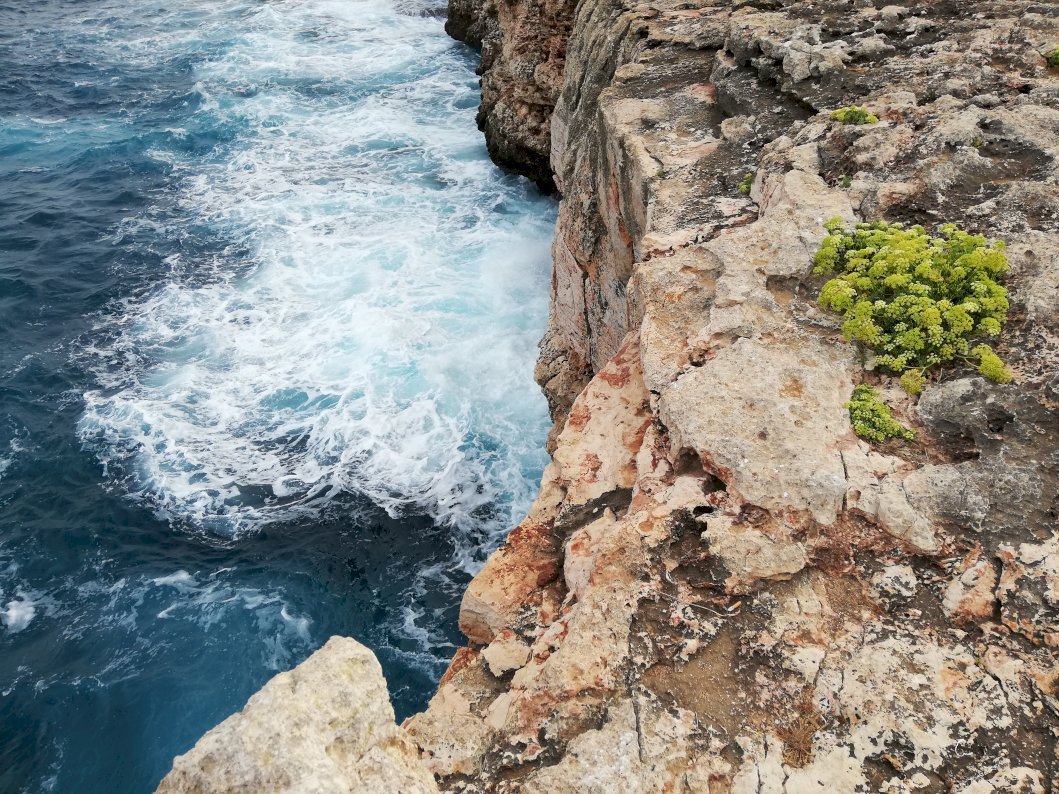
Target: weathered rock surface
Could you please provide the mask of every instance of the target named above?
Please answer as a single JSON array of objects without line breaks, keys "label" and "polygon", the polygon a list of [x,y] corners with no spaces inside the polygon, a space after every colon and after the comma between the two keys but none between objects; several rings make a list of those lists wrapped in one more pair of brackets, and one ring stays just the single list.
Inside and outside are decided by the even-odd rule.
[{"label": "weathered rock surface", "polygon": [[449,6],[446,31],[455,38],[481,49],[482,100],[477,119],[479,128],[484,132],[490,156],[501,168],[528,176],[544,191],[551,192],[555,187],[550,166],[550,120],[561,85],[573,3],[567,0],[455,0]]},{"label": "weathered rock surface", "polygon": [[[536,505],[467,589],[460,621],[472,644],[458,653],[428,709],[405,724],[443,790],[473,792],[1059,792],[1059,81],[1042,56],[1059,42],[1059,17],[1050,5],[1019,0],[891,4],[869,0],[583,0],[576,5],[454,0],[462,19],[484,20],[483,92],[487,134],[539,145],[547,121],[554,181],[563,196],[554,244],[551,318],[537,372],[554,412],[553,455]],[[937,225],[950,221],[1008,243],[1012,313],[998,350],[1015,372],[1015,384],[998,387],[957,366],[936,374],[918,402],[900,392],[892,378],[866,368],[814,300],[821,282],[810,274],[824,221],[835,216]],[[876,385],[918,434],[915,442],[872,447],[852,434],[844,404],[860,381]],[[856,128],[830,120],[829,109],[865,104],[881,122]]]},{"label": "weathered rock surface", "polygon": [[293,794],[355,792],[366,794],[426,794],[439,791],[402,729],[396,726],[381,669],[372,652],[350,638],[334,637],[306,661],[291,671],[277,675],[249,700],[245,708],[206,734],[191,751],[175,759],[173,768],[157,789],[164,794],[201,794],[229,792],[289,792]]}]

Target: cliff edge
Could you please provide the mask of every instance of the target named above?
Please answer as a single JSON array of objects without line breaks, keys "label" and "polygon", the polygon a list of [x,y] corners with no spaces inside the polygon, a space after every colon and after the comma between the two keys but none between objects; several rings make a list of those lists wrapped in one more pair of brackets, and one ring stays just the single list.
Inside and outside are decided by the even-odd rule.
[{"label": "cliff edge", "polygon": [[[458,652],[429,708],[405,724],[443,790],[471,792],[1046,792],[1059,788],[1059,511],[1059,315],[1059,80],[1044,56],[1059,43],[1055,7],[1037,2],[651,1],[452,0],[449,30],[483,46],[481,125],[499,162],[539,181],[545,140],[561,202],[554,247],[551,316],[537,371],[556,421],[550,444],[554,452],[535,507],[467,589],[460,618],[471,645]],[[810,273],[825,221],[833,217],[937,226],[949,222],[1009,244],[1011,319],[997,349],[1016,375],[1011,385],[990,384],[964,365],[941,370],[916,400],[862,361],[815,298],[822,281]],[[853,434],[845,403],[857,383],[874,384],[917,435],[915,442],[870,445]],[[828,110],[863,104],[879,122],[855,127],[832,119]]]}]

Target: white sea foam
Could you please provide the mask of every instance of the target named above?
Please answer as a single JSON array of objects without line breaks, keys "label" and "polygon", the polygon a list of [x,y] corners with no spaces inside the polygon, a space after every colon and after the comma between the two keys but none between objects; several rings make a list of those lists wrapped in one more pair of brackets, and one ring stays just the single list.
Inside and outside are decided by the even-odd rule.
[{"label": "white sea foam", "polygon": [[[52,596],[46,593],[26,586],[16,585],[13,589],[7,587],[0,589],[0,624],[8,633],[12,634],[24,631],[39,615],[54,615],[58,610],[58,603]],[[0,572],[0,584],[6,584],[17,580],[18,565],[11,561]]]},{"label": "white sea foam", "polygon": [[9,440],[8,445],[8,450],[6,455],[0,456],[0,479],[3,479],[6,472],[15,461],[18,455],[25,449],[20,438],[16,437]]},{"label": "white sea foam", "polygon": [[0,622],[9,633],[16,633],[26,628],[35,617],[37,610],[33,599],[24,592],[18,592],[16,598],[9,601],[0,609]]},{"label": "white sea foam", "polygon": [[180,588],[179,587],[193,584],[195,580],[187,571],[181,570],[174,573],[152,579],[153,584],[158,585],[168,585]]},{"label": "white sea foam", "polygon": [[[487,161],[473,119],[477,88],[467,56],[441,34],[439,20],[400,15],[387,2],[292,0],[249,7],[238,38],[225,52],[198,67],[199,121],[238,132],[209,161],[162,151],[180,175],[178,210],[170,234],[189,224],[204,225],[250,256],[220,255],[214,262],[169,260],[173,278],[146,297],[131,301],[101,327],[96,368],[103,388],[86,394],[81,434],[108,461],[122,462],[128,489],[165,515],[224,533],[238,533],[272,521],[314,514],[343,492],[364,495],[394,515],[412,509],[454,527],[496,531],[508,526],[528,504],[542,460],[545,405],[532,380],[532,366],[546,311],[551,206],[520,181],[502,175]],[[156,38],[143,41],[140,58],[183,44]]]}]

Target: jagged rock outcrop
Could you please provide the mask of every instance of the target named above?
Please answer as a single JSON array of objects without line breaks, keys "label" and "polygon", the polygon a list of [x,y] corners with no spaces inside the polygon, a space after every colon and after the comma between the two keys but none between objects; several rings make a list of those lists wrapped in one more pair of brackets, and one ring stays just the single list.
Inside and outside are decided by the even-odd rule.
[{"label": "jagged rock outcrop", "polygon": [[477,118],[479,128],[483,131],[491,158],[503,169],[530,177],[545,193],[555,189],[550,163],[550,119],[561,87],[566,47],[574,3],[569,0],[451,0],[446,30],[453,37],[481,49],[482,99]]},{"label": "jagged rock outcrop", "polygon": [[[1049,5],[1031,2],[925,2],[909,6],[867,1],[580,0],[570,26],[560,93],[551,120],[551,162],[562,198],[554,248],[552,311],[538,372],[556,418],[552,459],[533,510],[470,584],[460,617],[471,644],[457,653],[429,708],[405,724],[443,790],[474,792],[1042,792],[1059,790],[1059,81],[1042,56],[1059,42],[1059,19]],[[1015,372],[1015,384],[998,387],[959,367],[938,374],[918,402],[900,392],[891,378],[866,369],[817,302],[811,262],[828,218],[938,223],[950,221],[1008,243],[1013,311],[998,350]],[[860,381],[876,385],[918,434],[915,442],[872,447],[853,435],[844,403]],[[511,46],[482,65],[506,97],[520,91],[517,42],[535,34],[519,15],[496,16],[494,35]],[[831,120],[826,110],[865,104],[881,121],[858,128]]]},{"label": "jagged rock outcrop", "polygon": [[439,791],[402,729],[396,726],[381,669],[372,652],[350,638],[334,637],[306,661],[291,671],[277,675],[249,700],[245,708],[206,734],[189,752],[175,759],[173,768],[157,789],[162,794],[197,794],[255,792],[394,794],[428,794]]}]

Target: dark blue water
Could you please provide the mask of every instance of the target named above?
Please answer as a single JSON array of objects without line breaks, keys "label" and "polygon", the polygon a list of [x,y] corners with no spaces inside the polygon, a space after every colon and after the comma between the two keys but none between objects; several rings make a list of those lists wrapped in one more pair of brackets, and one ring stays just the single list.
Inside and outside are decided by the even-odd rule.
[{"label": "dark blue water", "polygon": [[543,464],[544,404],[531,382],[532,364],[546,309],[550,204],[489,165],[473,122],[476,96],[473,55],[444,38],[440,21],[414,6],[362,0],[17,0],[0,0],[0,792],[147,792],[202,733],[240,707],[270,676],[301,661],[333,634],[352,635],[378,652],[400,717],[422,708],[459,637],[454,623],[461,588],[484,553],[524,510]]}]

